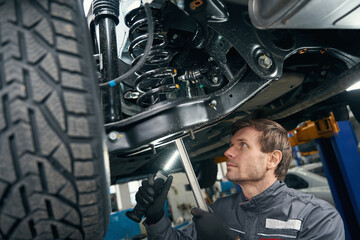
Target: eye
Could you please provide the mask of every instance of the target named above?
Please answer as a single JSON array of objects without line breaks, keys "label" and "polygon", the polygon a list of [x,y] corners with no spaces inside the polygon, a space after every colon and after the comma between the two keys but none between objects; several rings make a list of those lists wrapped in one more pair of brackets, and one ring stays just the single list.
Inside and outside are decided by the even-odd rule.
[{"label": "eye", "polygon": [[240,145],[241,149],[242,148],[249,146],[244,142],[241,142]]}]

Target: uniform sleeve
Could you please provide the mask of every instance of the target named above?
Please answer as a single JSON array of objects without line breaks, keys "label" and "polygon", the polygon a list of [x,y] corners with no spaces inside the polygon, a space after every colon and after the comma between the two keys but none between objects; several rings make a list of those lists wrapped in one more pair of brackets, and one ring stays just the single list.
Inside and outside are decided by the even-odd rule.
[{"label": "uniform sleeve", "polygon": [[310,213],[303,223],[303,227],[298,236],[298,239],[310,239],[323,240],[334,239],[345,240],[345,235],[343,222],[341,217],[337,211],[330,205],[324,208],[318,207],[314,209]]},{"label": "uniform sleeve", "polygon": [[170,220],[164,216],[163,216],[161,220],[158,223],[150,225],[146,224],[146,222],[143,223],[147,231],[147,238],[150,240],[196,240],[196,232],[194,224],[190,224],[188,225],[184,228],[180,230],[176,230],[172,228]]}]

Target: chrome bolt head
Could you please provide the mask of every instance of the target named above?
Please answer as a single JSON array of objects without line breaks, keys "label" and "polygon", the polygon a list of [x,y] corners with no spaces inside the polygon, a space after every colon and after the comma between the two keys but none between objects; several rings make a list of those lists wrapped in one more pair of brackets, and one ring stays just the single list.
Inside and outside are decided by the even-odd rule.
[{"label": "chrome bolt head", "polygon": [[265,54],[261,55],[258,59],[258,63],[260,66],[261,67],[266,70],[270,69],[273,63],[271,58],[269,57]]},{"label": "chrome bolt head", "polygon": [[118,140],[118,137],[119,133],[115,131],[113,131],[109,133],[108,137],[110,141],[114,141]]}]

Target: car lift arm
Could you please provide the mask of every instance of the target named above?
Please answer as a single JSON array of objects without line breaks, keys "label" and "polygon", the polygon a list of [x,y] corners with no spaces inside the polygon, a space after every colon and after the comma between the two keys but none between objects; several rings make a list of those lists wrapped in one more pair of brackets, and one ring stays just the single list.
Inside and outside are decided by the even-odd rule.
[{"label": "car lift arm", "polygon": [[289,138],[293,147],[310,141],[315,140],[316,145],[332,194],[336,207],[344,221],[346,239],[357,239],[360,234],[360,176],[359,172],[360,166],[360,156],[358,150],[358,143],[351,124],[349,121],[344,121],[336,122],[332,113],[331,116],[314,122],[308,121],[300,127],[289,132]]},{"label": "car lift arm", "polygon": [[289,139],[292,147],[309,142],[316,139],[323,138],[328,138],[338,134],[339,130],[339,126],[335,120],[333,113],[331,113],[330,117],[324,118],[320,120],[312,121],[308,120],[300,126],[289,132]]}]

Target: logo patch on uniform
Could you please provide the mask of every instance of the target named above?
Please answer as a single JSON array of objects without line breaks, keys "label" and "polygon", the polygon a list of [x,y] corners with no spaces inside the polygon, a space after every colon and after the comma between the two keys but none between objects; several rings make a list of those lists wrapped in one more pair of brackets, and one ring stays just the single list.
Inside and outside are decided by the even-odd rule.
[{"label": "logo patch on uniform", "polygon": [[266,221],[266,226],[264,226],[268,229],[290,229],[299,231],[301,228],[302,221],[297,219],[290,219],[286,221],[279,220],[275,219],[271,219],[267,218]]}]

